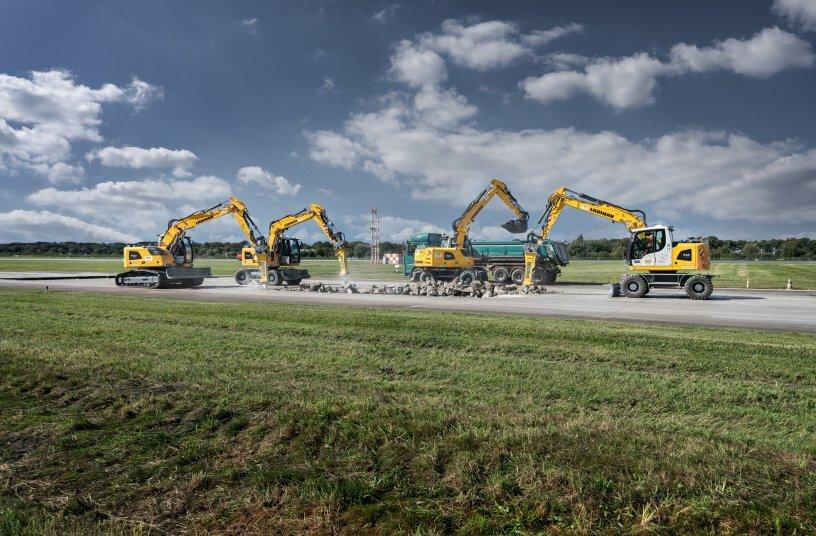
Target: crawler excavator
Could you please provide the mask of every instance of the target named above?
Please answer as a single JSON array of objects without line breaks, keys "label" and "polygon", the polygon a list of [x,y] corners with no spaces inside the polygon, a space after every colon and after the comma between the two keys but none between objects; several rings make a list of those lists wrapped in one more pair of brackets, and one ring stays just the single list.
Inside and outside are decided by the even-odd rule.
[{"label": "crawler excavator", "polygon": [[529,217],[509,190],[505,183],[498,179],[493,179],[488,187],[479,194],[453,223],[453,234],[441,245],[431,245],[416,249],[414,256],[414,267],[410,274],[411,280],[427,282],[438,280],[451,280],[458,277],[461,283],[469,284],[476,280],[486,281],[488,277],[487,268],[477,265],[468,235],[470,226],[480,211],[497,195],[517,217],[501,225],[511,233],[520,233],[526,231]]},{"label": "crawler excavator", "polygon": [[295,268],[300,262],[300,241],[294,238],[285,237],[284,234],[288,229],[313,219],[333,245],[340,264],[339,276],[344,277],[348,274],[347,253],[347,243],[342,232],[338,232],[323,207],[318,204],[311,204],[302,210],[274,221],[270,224],[267,242],[270,246],[261,254],[253,245],[243,248],[240,258],[243,268],[236,273],[235,280],[243,286],[254,280],[262,284],[279,285],[285,282],[289,284],[299,284],[302,279],[311,277],[307,270]]},{"label": "crawler excavator", "polygon": [[193,268],[194,255],[192,242],[187,235],[188,231],[208,221],[232,214],[248,239],[260,251],[267,251],[266,241],[251,218],[245,204],[234,196],[226,201],[209,208],[195,212],[183,218],[170,221],[166,230],[156,244],[126,246],[123,251],[124,267],[130,269],[115,276],[116,286],[132,286],[154,288],[181,287],[192,287],[201,285],[206,277],[212,277],[210,268]]},{"label": "crawler excavator", "polygon": [[617,288],[626,296],[632,298],[642,298],[653,288],[682,288],[691,299],[707,299],[713,291],[712,275],[697,273],[710,267],[710,250],[708,244],[700,239],[688,239],[683,242],[675,242],[672,227],[663,225],[647,226],[645,213],[641,210],[632,210],[562,187],[549,196],[547,208],[538,223],[543,224],[539,233],[529,233],[525,253],[525,285],[535,284],[536,259],[535,250],[548,236],[565,207],[571,207],[625,225],[630,234],[625,260],[631,270],[622,276]]}]

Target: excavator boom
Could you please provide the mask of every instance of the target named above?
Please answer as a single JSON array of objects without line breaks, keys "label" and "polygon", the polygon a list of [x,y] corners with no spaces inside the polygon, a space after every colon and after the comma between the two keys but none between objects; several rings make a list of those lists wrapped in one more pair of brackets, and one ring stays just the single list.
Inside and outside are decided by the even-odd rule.
[{"label": "excavator boom", "polygon": [[[340,276],[345,277],[348,273],[347,250],[347,242],[342,232],[337,231],[333,223],[329,218],[325,210],[321,205],[312,203],[299,212],[285,216],[270,223],[268,237],[268,243],[271,248],[269,258],[273,267],[281,264],[280,254],[276,250],[277,245],[287,230],[302,223],[312,220],[317,224],[333,245],[340,265]],[[257,255],[260,267],[260,282],[264,285],[268,280],[268,267],[264,261],[268,255]]]},{"label": "excavator boom", "polygon": [[470,226],[482,209],[490,202],[493,197],[498,196],[518,218],[503,223],[502,227],[512,233],[521,233],[527,230],[529,214],[524,210],[503,181],[494,178],[488,187],[479,194],[469,205],[458,219],[453,222],[453,242],[457,248],[463,248],[467,239]]}]

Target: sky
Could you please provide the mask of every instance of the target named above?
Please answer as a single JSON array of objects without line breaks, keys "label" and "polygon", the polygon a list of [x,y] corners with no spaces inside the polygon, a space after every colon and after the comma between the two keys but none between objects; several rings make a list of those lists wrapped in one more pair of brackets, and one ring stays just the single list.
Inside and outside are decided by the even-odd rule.
[{"label": "sky", "polygon": [[[69,240],[107,242],[154,240],[170,220],[237,195],[260,225],[319,202],[349,239],[368,239],[370,208],[378,207],[382,239],[400,241],[417,232],[443,232],[494,176],[503,179],[536,222],[551,192],[562,185],[648,214],[648,222],[674,225],[677,237],[715,235],[724,238],[816,237],[816,0],[742,0],[738,2],[474,1],[417,0],[410,2],[318,0],[208,1],[89,1],[3,0],[0,4],[0,242]],[[625,228],[584,214],[565,212],[551,237],[625,237]],[[496,200],[480,215],[471,232],[477,238],[517,238],[499,227],[511,214]],[[236,222],[226,217],[195,229],[193,240],[242,240]],[[324,239],[311,222],[291,234],[307,241]]]}]

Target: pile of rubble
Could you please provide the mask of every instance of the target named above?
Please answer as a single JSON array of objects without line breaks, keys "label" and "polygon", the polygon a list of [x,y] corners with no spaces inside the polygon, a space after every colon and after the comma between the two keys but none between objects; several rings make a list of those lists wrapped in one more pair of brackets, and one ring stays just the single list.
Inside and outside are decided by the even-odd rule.
[{"label": "pile of rubble", "polygon": [[500,285],[489,282],[476,281],[471,284],[464,285],[455,280],[450,282],[407,283],[394,285],[375,285],[358,288],[355,284],[348,283],[339,285],[333,285],[317,282],[271,288],[278,290],[299,291],[326,293],[370,294],[395,295],[428,296],[434,297],[445,296],[479,298],[513,294],[545,294],[550,292],[545,287],[538,285],[527,286],[511,284]]}]

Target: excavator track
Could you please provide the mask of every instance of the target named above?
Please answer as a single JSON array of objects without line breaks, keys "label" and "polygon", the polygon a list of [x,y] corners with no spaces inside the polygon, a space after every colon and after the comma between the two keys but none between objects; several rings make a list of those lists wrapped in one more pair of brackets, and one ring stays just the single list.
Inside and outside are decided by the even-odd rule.
[{"label": "excavator track", "polygon": [[115,285],[123,287],[161,288],[167,288],[167,279],[164,273],[152,270],[131,270],[131,271],[120,273],[115,276]]}]

